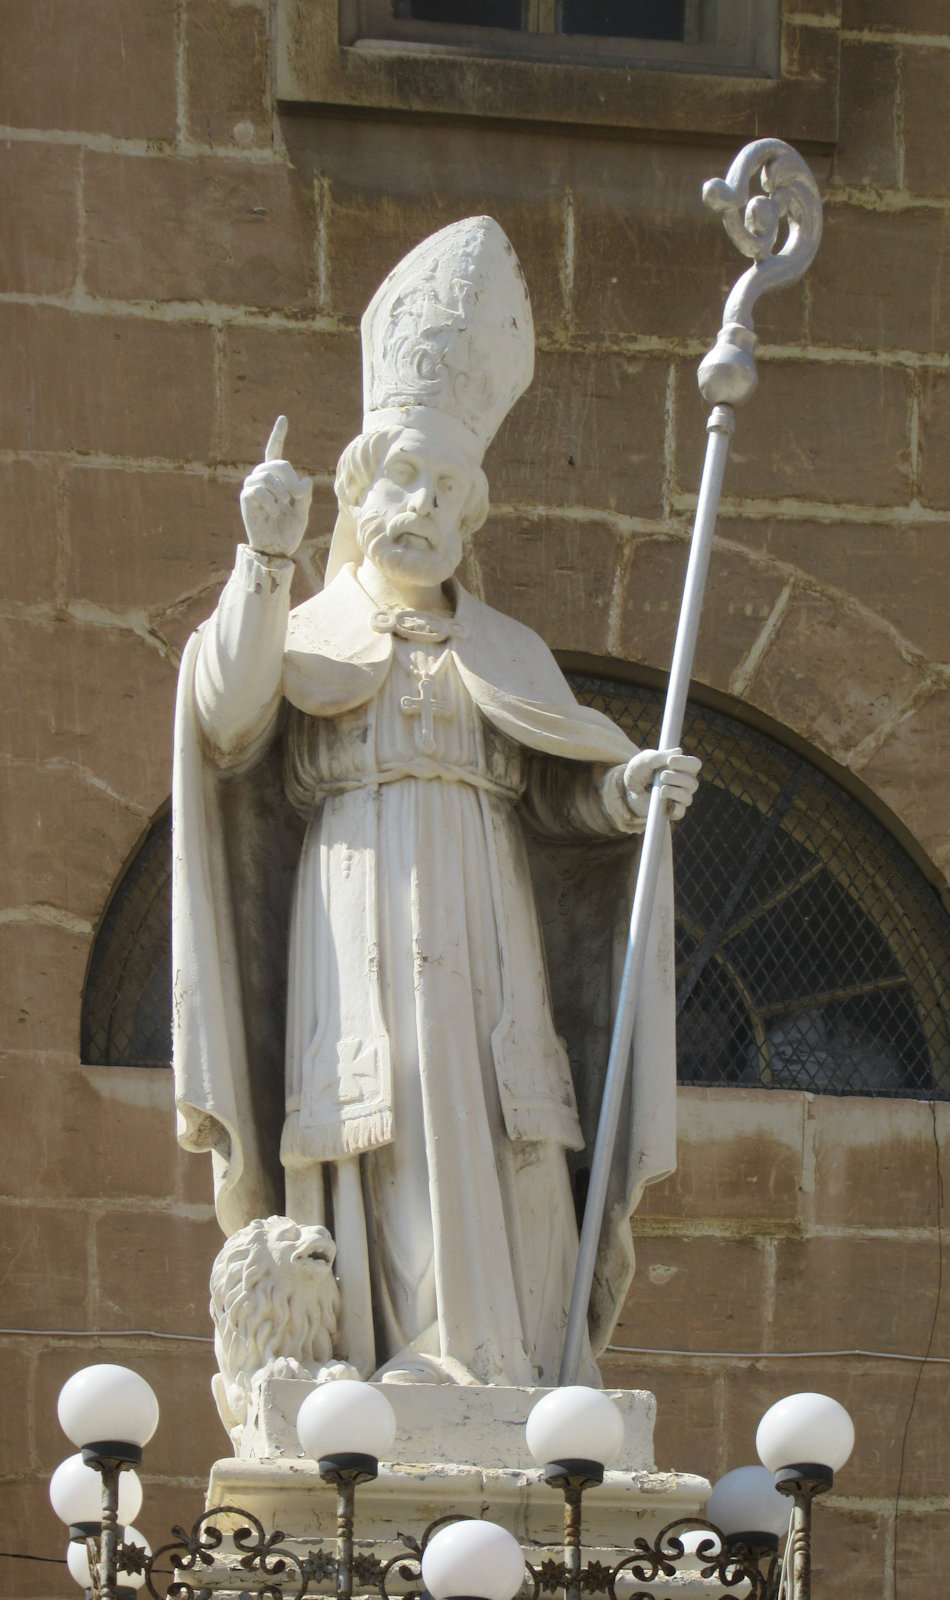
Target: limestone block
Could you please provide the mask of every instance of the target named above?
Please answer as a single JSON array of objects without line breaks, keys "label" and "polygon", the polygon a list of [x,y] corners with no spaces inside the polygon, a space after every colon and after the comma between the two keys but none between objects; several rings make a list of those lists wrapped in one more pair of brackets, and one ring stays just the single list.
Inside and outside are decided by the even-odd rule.
[{"label": "limestone block", "polygon": [[950,374],[943,371],[924,372],[921,377],[919,463],[920,497],[923,504],[933,507],[950,507],[950,461],[946,445],[950,423]]},{"label": "limestone block", "polygon": [[[814,1512],[812,1578],[815,1593],[829,1593],[839,1585],[843,1593],[875,1595],[885,1591],[890,1560],[887,1520],[879,1511],[842,1507],[822,1500]],[[904,1511],[897,1520],[899,1527],[904,1521]],[[901,1571],[901,1583],[905,1582],[905,1572]],[[936,1563],[930,1570],[938,1570]]]},{"label": "limestone block", "polygon": [[27,1340],[17,1341],[11,1336],[4,1336],[0,1345],[0,1405],[4,1419],[4,1427],[0,1436],[0,1473],[7,1479],[16,1477],[23,1471],[25,1460],[25,1445],[30,1436],[30,1381],[33,1362],[33,1353]]},{"label": "limestone block", "polygon": [[36,766],[17,763],[0,768],[0,906],[24,906],[36,903],[96,922],[121,865],[142,833],[147,820],[143,812],[104,790],[73,764]]},{"label": "limestone block", "polygon": [[[738,412],[724,487],[725,498],[761,497],[770,501],[785,496],[818,502],[891,505],[910,499],[909,427],[910,374],[900,369],[849,364],[761,361],[760,384],[753,403]],[[695,495],[700,478],[706,413],[698,391],[694,364],[683,363],[677,370],[676,485],[681,491]]]},{"label": "limestone block", "polygon": [[[946,50],[941,48],[915,48],[908,44],[901,49],[901,66],[904,147],[904,185],[912,193],[930,196],[950,196],[950,153],[940,135],[939,110],[950,89],[950,59]],[[947,21],[945,12],[938,32],[946,34]]]},{"label": "limestone block", "polygon": [[767,1262],[760,1238],[678,1237],[666,1234],[656,1237],[641,1233],[635,1218],[634,1239],[638,1267],[611,1342],[617,1346],[647,1346],[660,1349],[751,1350],[763,1348]]},{"label": "limestone block", "polygon": [[80,315],[56,307],[9,304],[0,308],[0,337],[8,354],[7,378],[0,397],[0,442],[6,449],[76,451],[180,460],[207,459],[211,444],[214,403],[211,329],[203,326],[157,322],[141,318]]},{"label": "limestone block", "polygon": [[[713,548],[693,675],[700,681],[725,689],[758,638],[785,584],[784,576],[721,546]],[[671,661],[689,550],[688,538],[641,538],[635,542],[626,578],[617,647],[621,657],[667,670]]]},{"label": "limestone block", "polygon": [[0,1277],[3,1283],[3,1325],[18,1328],[81,1328],[86,1325],[88,1264],[89,1214],[70,1206],[23,1206],[5,1204],[0,1209]]},{"label": "limestone block", "polygon": [[895,112],[898,89],[898,49],[891,43],[845,40],[841,42],[840,73],[841,116],[839,139],[833,162],[834,177],[840,182],[857,186],[899,187],[900,155]]},{"label": "limestone block", "polygon": [[843,28],[877,30],[888,32],[900,31],[909,34],[937,34],[942,32],[946,23],[946,14],[942,0],[842,0],[841,13]]},{"label": "limestone block", "polygon": [[[757,1217],[768,1223],[793,1222],[798,1218],[802,1164],[803,1096],[779,1089],[768,1093],[736,1087],[718,1089],[679,1086],[678,1095],[677,1171],[671,1178],[646,1188],[638,1213],[641,1219],[653,1217],[715,1218],[742,1221]],[[827,1099],[815,1100],[814,1108],[854,1104]],[[651,1338],[632,1342],[651,1343]]]},{"label": "limestone block", "polygon": [[91,931],[79,931],[41,909],[13,909],[9,920],[0,926],[0,965],[5,977],[0,1004],[0,1036],[16,1050],[63,1052],[78,1057],[81,995],[91,945]]},{"label": "limestone block", "polygon": [[[901,818],[942,874],[950,873],[950,841],[947,836],[946,808],[941,802],[948,752],[946,740],[950,716],[950,693],[941,689],[900,719],[881,746],[859,770],[861,776]],[[926,782],[921,779],[922,769],[928,771]]]},{"label": "limestone block", "polygon": [[[827,523],[773,518],[754,519],[719,517],[716,530],[722,539],[741,543],[770,557],[787,576],[802,575],[841,595],[851,595],[891,624],[909,643],[933,661],[950,662],[950,574],[945,556],[950,540],[950,524],[942,522],[902,525],[846,522]],[[717,570],[718,554],[713,556],[712,577]]]},{"label": "limestone block", "polygon": [[[96,1237],[99,1265],[97,1304],[98,1326],[109,1330],[129,1327],[131,1307],[150,1306],[149,1326],[157,1331],[208,1336],[207,1283],[210,1264],[220,1243],[220,1230],[212,1215],[187,1215],[132,1209],[106,1212],[97,1222]],[[156,1295],[156,1285],[174,1283],[175,1296]]]},{"label": "limestone block", "polygon": [[593,360],[589,356],[538,351],[534,382],[501,429],[484,462],[495,500],[613,509],[627,515],[656,516],[661,510],[664,405],[667,370],[666,361],[612,355]]},{"label": "limestone block", "polygon": [[0,64],[0,97],[4,106],[4,121],[14,126],[38,129],[54,128],[102,133],[129,139],[174,140],[176,132],[176,0],[140,0],[131,10],[124,0],[98,0],[94,6],[77,8],[72,0],[48,0],[42,7],[23,6],[14,2],[3,6],[4,47]]},{"label": "limestone block", "polygon": [[53,601],[55,588],[58,540],[57,513],[57,478],[51,463],[20,459],[0,462],[0,504],[16,508],[18,537],[5,539],[4,548],[4,589],[7,599],[32,604]]},{"label": "limestone block", "polygon": [[300,470],[333,474],[342,445],[361,431],[362,405],[358,336],[349,334],[323,334],[283,329],[234,327],[225,334],[225,374],[222,407],[222,458],[246,464],[259,461],[276,416],[284,412],[291,421],[293,458]]},{"label": "limestone block", "polygon": [[84,189],[86,244],[86,282],[91,292],[106,298],[152,301],[210,301],[295,312],[313,307],[313,196],[290,167],[232,160],[157,158],[144,162],[134,157],[89,153],[86,159]]},{"label": "limestone block", "polygon": [[842,205],[830,205],[827,210],[825,233],[810,276],[812,336],[816,343],[851,346],[870,351],[905,350],[946,352],[950,345],[950,308],[946,302],[950,279],[950,218],[944,210],[908,207],[893,213]]},{"label": "limestone block", "polygon": [[[856,1348],[911,1355],[923,1354],[933,1315],[938,1261],[936,1243],[926,1238],[880,1238],[847,1235],[778,1240],[773,1334],[774,1348],[827,1350]],[[950,1355],[950,1317],[945,1316],[937,1327],[932,1354]]]},{"label": "limestone block", "polygon": [[940,1104],[933,1108],[923,1102],[814,1096],[807,1107],[807,1117],[815,1132],[815,1225],[846,1228],[854,1224],[856,1195],[861,1197],[860,1218],[863,1228],[933,1228],[937,1222],[937,1153],[935,1148],[933,1119],[936,1115],[941,1144],[950,1132],[950,1105]]},{"label": "limestone block", "polygon": [[77,149],[17,142],[0,148],[0,291],[28,294],[51,295],[68,293],[74,283],[78,260],[78,193],[79,153]]},{"label": "limestone block", "polygon": [[197,144],[245,148],[271,145],[271,117],[269,101],[269,43],[266,12],[254,5],[232,6],[223,11],[217,0],[189,0],[185,21],[186,116],[189,135]]},{"label": "limestone block", "polygon": [[867,618],[853,614],[820,596],[800,593],[789,606],[750,681],[747,696],[769,714],[819,745],[838,760],[847,761],[849,752],[888,721],[896,718],[919,684],[919,673],[904,660],[888,630],[871,626]]},{"label": "limestone block", "polygon": [[550,648],[600,655],[608,654],[608,627],[612,597],[624,541],[609,524],[593,521],[573,522],[556,514],[529,516],[491,514],[475,541],[484,599],[541,633]]}]

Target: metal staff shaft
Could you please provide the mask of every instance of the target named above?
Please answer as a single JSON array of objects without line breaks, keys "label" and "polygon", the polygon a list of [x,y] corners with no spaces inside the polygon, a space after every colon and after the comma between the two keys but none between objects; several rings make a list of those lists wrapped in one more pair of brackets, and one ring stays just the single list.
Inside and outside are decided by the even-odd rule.
[{"label": "metal staff shaft", "polygon": [[[599,1124],[579,1245],[578,1260],[559,1379],[561,1385],[576,1383],[622,1099],[626,1083],[638,1000],[655,895],[669,822],[668,802],[661,800],[659,772],[654,780],[642,846]],[[734,411],[731,405],[716,405],[709,418],[707,447],[659,745],[664,750],[679,745],[728,449],[734,426]]]},{"label": "metal staff shaft", "polygon": [[[679,745],[724,471],[734,422],[734,407],[748,399],[757,385],[752,308],[763,291],[799,280],[812,260],[821,237],[822,208],[815,180],[799,154],[781,140],[761,139],[742,149],[724,180],[712,180],[704,186],[704,201],[721,214],[729,237],[753,263],[735,285],[727,301],[717,343],[699,366],[699,386],[711,409],[706,453],[660,739],[663,751]],[[655,895],[669,819],[658,772],[650,798],[585,1211],[559,1381],[561,1385],[576,1383],[622,1102],[628,1073],[633,1033]],[[759,168],[763,194],[749,197],[750,181]],[[788,225],[783,248],[772,253],[783,221]]]}]

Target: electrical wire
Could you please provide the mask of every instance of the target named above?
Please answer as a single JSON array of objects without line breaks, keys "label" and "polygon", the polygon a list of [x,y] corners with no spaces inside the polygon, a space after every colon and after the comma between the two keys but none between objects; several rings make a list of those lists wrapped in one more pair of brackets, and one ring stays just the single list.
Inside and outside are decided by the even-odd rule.
[{"label": "electrical wire", "polygon": [[700,1358],[730,1359],[750,1361],[771,1360],[782,1360],[789,1361],[809,1359],[852,1357],[931,1364],[950,1364],[950,1357],[933,1356],[929,1354],[919,1355],[859,1349],[840,1349],[805,1351],[738,1352],[732,1351],[696,1350],[619,1346],[610,1344],[606,1349],[612,1353]]},{"label": "electrical wire", "polygon": [[105,1339],[114,1338],[147,1337],[167,1340],[213,1344],[213,1337],[162,1332],[147,1329],[111,1330],[38,1329],[26,1328],[0,1328],[0,1335],[48,1337]]}]

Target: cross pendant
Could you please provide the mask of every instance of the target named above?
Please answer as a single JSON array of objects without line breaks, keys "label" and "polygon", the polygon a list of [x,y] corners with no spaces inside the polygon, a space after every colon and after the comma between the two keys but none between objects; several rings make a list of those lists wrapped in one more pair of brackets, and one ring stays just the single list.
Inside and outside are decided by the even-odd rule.
[{"label": "cross pendant", "polygon": [[432,755],[436,749],[435,726],[434,720],[436,715],[445,715],[451,710],[450,706],[434,698],[432,677],[426,672],[418,672],[418,696],[403,696],[400,700],[401,709],[407,716],[420,718],[416,731],[416,740],[417,746],[423,754]]}]

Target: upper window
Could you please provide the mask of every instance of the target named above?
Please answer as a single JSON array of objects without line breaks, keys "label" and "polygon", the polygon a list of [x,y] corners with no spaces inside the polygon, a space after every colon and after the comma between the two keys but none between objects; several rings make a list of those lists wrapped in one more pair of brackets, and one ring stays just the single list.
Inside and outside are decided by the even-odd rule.
[{"label": "upper window", "polygon": [[398,41],[405,47],[565,62],[663,67],[676,70],[735,72],[775,77],[779,74],[780,36],[778,7],[774,0],[350,0],[341,7],[341,40],[351,46]]},{"label": "upper window", "polygon": [[837,138],[840,19],[832,8],[802,7],[797,0],[276,0],[276,82],[278,99],[287,106],[332,106],[654,131],[663,133],[721,135],[731,143],[767,134],[797,143],[833,144]]},{"label": "upper window", "polygon": [[[950,1099],[950,918],[923,875],[889,833],[834,781],[783,745],[733,719],[690,703],[682,742],[705,761],[698,797],[675,834],[678,1078],[684,1084],[796,1089],[819,1093]],[[83,1003],[82,1053],[87,1063],[138,1066],[169,1065],[171,1021],[170,900],[170,822],[167,815],[154,825],[117,887],[96,939]],[[605,711],[641,745],[655,744],[663,707],[659,693],[614,681],[571,675],[580,702]]]}]

